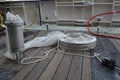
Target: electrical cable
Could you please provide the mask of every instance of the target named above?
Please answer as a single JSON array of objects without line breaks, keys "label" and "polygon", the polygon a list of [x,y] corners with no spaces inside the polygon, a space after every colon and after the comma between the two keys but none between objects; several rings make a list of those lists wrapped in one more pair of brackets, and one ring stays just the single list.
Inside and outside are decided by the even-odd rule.
[{"label": "electrical cable", "polygon": [[96,15],[91,17],[87,22],[87,28],[88,32],[94,35],[99,36],[111,38],[118,39],[120,39],[120,37],[116,36],[107,35],[103,34],[98,34],[91,31],[89,27],[90,27],[90,24],[93,19],[99,16],[101,16],[111,14],[119,14],[120,12],[120,11],[113,11],[111,12],[107,12],[99,14]]}]

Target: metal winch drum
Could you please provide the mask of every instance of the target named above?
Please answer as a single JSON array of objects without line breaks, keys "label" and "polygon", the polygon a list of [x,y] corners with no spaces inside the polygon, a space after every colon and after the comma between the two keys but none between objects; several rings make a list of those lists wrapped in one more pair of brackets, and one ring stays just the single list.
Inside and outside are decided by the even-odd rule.
[{"label": "metal winch drum", "polygon": [[72,32],[70,33],[66,33],[64,37],[60,38],[59,43],[59,45],[61,48],[69,50],[69,49],[72,50],[87,50],[94,49],[96,46],[96,40],[97,40],[95,36],[92,36],[84,33],[76,32]]},{"label": "metal winch drum", "polygon": [[17,24],[13,23],[15,24],[11,23],[6,23],[7,28],[7,32],[9,43],[8,43],[10,46],[10,50],[13,52],[20,52],[24,51],[24,44],[23,31],[22,25],[24,24],[20,23],[15,23]]},{"label": "metal winch drum", "polygon": [[18,60],[22,58],[22,54],[19,54],[25,50],[24,47],[24,39],[23,34],[23,30],[22,26],[23,28],[23,23],[22,22],[16,23],[14,23],[10,22],[12,23],[8,22],[4,23],[6,24],[6,29],[7,43],[8,53],[5,54],[5,55],[8,59],[20,61]]}]

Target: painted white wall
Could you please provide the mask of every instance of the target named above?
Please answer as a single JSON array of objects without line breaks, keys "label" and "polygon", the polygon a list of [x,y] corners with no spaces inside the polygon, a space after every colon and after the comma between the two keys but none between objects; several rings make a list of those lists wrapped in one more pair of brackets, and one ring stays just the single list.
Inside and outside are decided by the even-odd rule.
[{"label": "painted white wall", "polygon": [[[120,21],[120,14],[115,14],[114,16],[113,14],[113,19],[111,20],[116,21]],[[114,9],[117,11],[120,10],[120,6],[116,6]]]},{"label": "painted white wall", "polygon": [[[105,12],[112,11],[112,5],[108,5],[104,4],[102,5],[94,5],[94,10],[93,15],[99,14]],[[104,21],[102,22],[106,21],[110,22],[112,18],[112,15],[106,15],[101,17],[103,17],[102,21]]]},{"label": "painted white wall", "polygon": [[94,0],[95,3],[112,3],[114,1],[112,0]]},{"label": "painted white wall", "polygon": [[[24,4],[19,2],[17,3],[13,3],[12,6],[12,11],[14,14],[18,14],[28,26],[32,24],[34,25],[38,25],[39,24],[39,20],[38,9],[35,4],[36,3],[30,2],[25,2]],[[15,5],[16,5],[16,6],[15,7]],[[24,6],[23,7],[23,5],[24,5]],[[35,19],[35,20],[34,21],[34,19]]]},{"label": "painted white wall", "polygon": [[74,9],[74,18],[75,20],[79,20],[82,19],[82,13],[83,7],[76,6]]},{"label": "painted white wall", "polygon": [[[43,1],[40,3],[41,7],[41,11],[42,21],[46,21],[46,16],[48,16],[48,20],[51,21],[57,21],[57,19],[60,20],[78,20],[83,18],[82,7],[78,6],[58,6],[56,9],[56,6],[55,1]],[[29,24],[33,21],[34,17],[35,16],[34,11],[33,9],[35,8],[37,13],[36,15],[37,17],[36,22],[35,24],[39,25],[39,21],[38,8],[35,4],[30,2],[26,2],[25,5],[25,10],[27,11],[25,11],[21,8],[14,8],[12,9],[15,14],[17,13],[18,14],[22,17],[24,21],[28,22],[26,23]],[[113,4],[98,4],[94,4],[92,8],[92,6],[86,6],[84,14],[84,18],[85,20],[89,19],[92,15],[95,15],[103,12],[112,11]],[[118,15],[113,16],[115,15],[102,16],[104,17],[102,20],[103,22],[106,21],[110,22],[112,20],[120,20],[120,16],[119,16],[120,14],[116,14]],[[114,1],[112,0],[94,0],[95,2],[96,3],[111,3]],[[115,7],[115,10],[120,10],[120,5],[119,7]],[[64,1],[63,2],[65,1],[63,0],[58,0],[58,2]],[[74,1],[72,0],[65,0],[66,2],[69,1]],[[26,21],[25,17],[25,13],[26,15],[27,21]],[[74,0],[77,1],[79,0]],[[74,13],[73,11],[74,8]],[[57,10],[59,11],[56,11]],[[56,13],[58,14],[55,14]]]},{"label": "painted white wall", "polygon": [[57,17],[55,15],[56,10],[55,12],[56,8],[55,5],[55,1],[42,1],[41,4],[41,9],[42,21],[46,21],[46,18],[44,17],[48,16],[48,20],[52,21],[56,21],[57,19]]},{"label": "painted white wall", "polygon": [[59,6],[57,10],[59,10],[57,12],[58,16],[58,20],[65,20],[72,21],[73,19],[73,7],[71,6],[63,6],[65,7]]}]

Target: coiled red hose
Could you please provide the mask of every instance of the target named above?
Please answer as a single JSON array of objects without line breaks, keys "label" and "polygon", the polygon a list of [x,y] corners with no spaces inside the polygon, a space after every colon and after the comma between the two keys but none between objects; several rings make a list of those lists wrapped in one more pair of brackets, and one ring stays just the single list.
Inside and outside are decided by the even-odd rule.
[{"label": "coiled red hose", "polygon": [[114,12],[110,11],[112,12],[107,12],[99,14],[96,15],[90,18],[87,22],[87,29],[89,32],[90,33],[97,36],[108,37],[109,38],[120,39],[120,36],[114,36],[102,34],[98,34],[91,31],[89,27],[90,27],[90,22],[95,18],[99,16],[101,16],[111,14],[116,14],[120,13],[120,11],[112,11]]}]

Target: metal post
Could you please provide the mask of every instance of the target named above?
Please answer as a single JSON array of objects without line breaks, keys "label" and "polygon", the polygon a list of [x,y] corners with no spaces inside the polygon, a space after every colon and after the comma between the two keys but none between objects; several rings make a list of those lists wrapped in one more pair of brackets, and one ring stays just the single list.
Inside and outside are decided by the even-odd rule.
[{"label": "metal post", "polygon": [[48,16],[46,16],[46,25],[48,31]]},{"label": "metal post", "polygon": [[42,25],[41,18],[41,13],[40,4],[40,0],[38,2],[38,4],[39,14],[40,26]]}]

